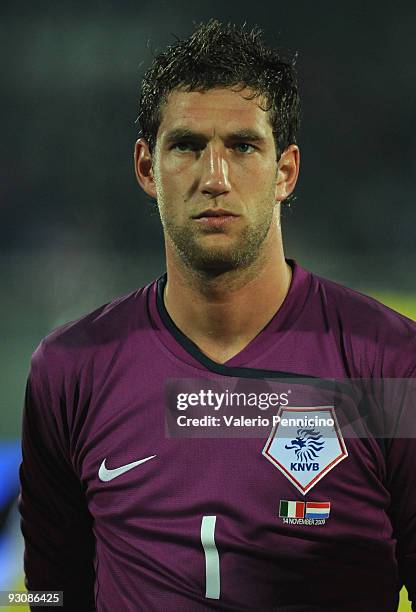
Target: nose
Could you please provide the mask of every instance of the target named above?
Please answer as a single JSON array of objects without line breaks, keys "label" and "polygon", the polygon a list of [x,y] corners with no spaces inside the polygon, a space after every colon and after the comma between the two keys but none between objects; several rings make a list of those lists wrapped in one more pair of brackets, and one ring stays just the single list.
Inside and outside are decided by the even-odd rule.
[{"label": "nose", "polygon": [[224,151],[219,147],[212,145],[207,145],[201,157],[202,169],[201,181],[200,186],[203,194],[215,197],[230,191],[229,172],[228,163],[225,157]]}]

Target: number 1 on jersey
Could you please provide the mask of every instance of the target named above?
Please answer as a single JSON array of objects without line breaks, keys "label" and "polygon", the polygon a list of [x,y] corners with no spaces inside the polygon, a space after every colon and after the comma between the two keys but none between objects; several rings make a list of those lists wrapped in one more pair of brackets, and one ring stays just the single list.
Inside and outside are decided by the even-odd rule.
[{"label": "number 1 on jersey", "polygon": [[206,592],[205,597],[212,599],[220,599],[220,575],[219,556],[215,541],[215,533],[216,515],[213,516],[203,516],[201,524],[201,542],[204,550],[205,556],[206,582]]}]

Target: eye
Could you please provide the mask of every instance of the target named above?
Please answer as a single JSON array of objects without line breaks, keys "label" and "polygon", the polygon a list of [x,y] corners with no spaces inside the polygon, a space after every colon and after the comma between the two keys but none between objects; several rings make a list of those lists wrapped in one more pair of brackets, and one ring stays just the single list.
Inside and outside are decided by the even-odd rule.
[{"label": "eye", "polygon": [[198,146],[194,143],[190,142],[176,142],[171,146],[171,150],[177,150],[181,152],[190,151],[194,151],[198,150]]},{"label": "eye", "polygon": [[234,149],[238,150],[238,152],[243,153],[250,153],[254,151],[255,151],[255,147],[253,145],[246,143],[238,143],[234,145]]}]

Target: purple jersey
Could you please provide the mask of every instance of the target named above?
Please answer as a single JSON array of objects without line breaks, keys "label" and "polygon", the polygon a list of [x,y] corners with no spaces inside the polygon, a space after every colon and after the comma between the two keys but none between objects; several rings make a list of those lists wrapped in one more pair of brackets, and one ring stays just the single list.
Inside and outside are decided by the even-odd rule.
[{"label": "purple jersey", "polygon": [[[416,373],[416,324],[366,296],[313,275],[292,262],[293,279],[283,305],[262,332],[239,353],[222,365],[215,364],[175,327],[162,303],[165,277],[51,333],[40,345],[32,359],[23,422],[20,511],[25,542],[26,587],[31,590],[63,590],[66,610],[165,612],[215,610],[288,612],[396,610],[401,586],[404,582],[414,603],[416,595],[416,446],[413,440],[387,439],[382,448],[374,437],[341,439],[332,466],[314,479],[308,474],[287,474],[270,459],[268,437],[170,439],[165,433],[165,381],[177,379],[229,380],[261,377],[264,372],[284,372],[322,378],[414,378]],[[302,465],[321,452],[322,443],[316,430],[309,453]],[[306,444],[301,433],[297,445]]]}]

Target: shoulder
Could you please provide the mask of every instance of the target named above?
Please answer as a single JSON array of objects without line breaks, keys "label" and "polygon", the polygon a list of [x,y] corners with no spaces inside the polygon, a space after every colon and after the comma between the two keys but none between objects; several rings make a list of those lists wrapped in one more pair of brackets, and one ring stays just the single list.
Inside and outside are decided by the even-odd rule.
[{"label": "shoulder", "polygon": [[[416,322],[384,305],[372,297],[314,274],[312,274],[311,288],[325,315],[329,328],[337,334],[359,369],[361,376],[404,377],[416,375]],[[368,366],[366,371],[362,373],[364,362]]]},{"label": "shoulder", "polygon": [[143,329],[148,325],[147,308],[147,295],[153,283],[134,291],[119,297],[99,307],[76,320],[64,324],[55,329],[44,338],[32,355],[31,366],[32,371],[46,367],[51,370],[65,370],[69,367],[76,369],[91,358],[101,354],[108,355],[119,345],[137,331]]},{"label": "shoulder", "polygon": [[388,336],[396,337],[397,340],[416,339],[416,322],[401,314],[371,297],[360,292],[314,274],[312,274],[312,290],[321,296],[326,305],[328,311],[342,316],[342,321],[352,326],[351,331],[358,331],[367,335],[384,332]]}]

